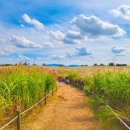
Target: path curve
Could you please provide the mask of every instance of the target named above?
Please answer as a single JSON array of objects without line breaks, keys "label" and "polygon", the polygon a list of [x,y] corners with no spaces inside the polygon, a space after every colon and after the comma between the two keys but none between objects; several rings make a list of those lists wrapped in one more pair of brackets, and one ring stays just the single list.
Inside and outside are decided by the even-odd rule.
[{"label": "path curve", "polygon": [[47,104],[41,112],[37,114],[36,120],[30,122],[25,125],[24,130],[101,130],[90,109],[89,108],[86,104],[86,98],[81,91],[71,86],[63,84],[58,90],[58,91],[54,97],[54,100]]}]

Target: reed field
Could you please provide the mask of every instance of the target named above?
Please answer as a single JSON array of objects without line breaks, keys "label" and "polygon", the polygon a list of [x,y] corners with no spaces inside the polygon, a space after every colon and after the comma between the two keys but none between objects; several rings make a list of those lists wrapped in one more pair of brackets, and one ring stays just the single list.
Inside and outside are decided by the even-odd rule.
[{"label": "reed field", "polygon": [[[104,66],[102,67],[85,67],[69,68],[61,67],[55,68],[55,71],[59,70],[57,74],[63,78],[68,77],[70,80],[70,82],[73,86],[81,88],[84,92],[84,93],[89,99],[89,106],[93,111],[97,120],[99,121],[102,126],[104,130],[125,130],[124,126],[111,111],[108,106],[110,106],[117,115],[126,123],[130,126],[130,67],[112,67]],[[57,73],[53,71],[51,67],[29,67],[20,66],[16,67],[6,67],[0,68],[0,127],[7,122],[16,115],[16,110],[24,111],[36,103],[44,97],[45,93],[49,93],[56,85],[56,81]]]},{"label": "reed field", "polygon": [[8,67],[4,68],[0,68],[0,126],[6,122],[8,122],[11,118],[15,116],[16,111],[18,108],[21,112],[22,111],[30,107],[40,100],[42,98],[43,98],[45,93],[47,93],[52,90],[52,88],[56,87],[56,79],[53,73],[47,69],[35,67]]},{"label": "reed field", "polygon": [[89,104],[97,118],[100,122],[104,129],[111,130],[125,130],[125,129],[118,119],[116,118],[108,107],[107,105],[108,105],[116,112],[119,117],[129,125],[130,123],[130,68],[128,67],[82,67],[80,68],[71,68],[59,69],[59,74],[63,77],[67,77],[69,78],[71,83],[75,86],[82,87],[82,88],[87,96],[90,97],[89,99],[90,104]]}]

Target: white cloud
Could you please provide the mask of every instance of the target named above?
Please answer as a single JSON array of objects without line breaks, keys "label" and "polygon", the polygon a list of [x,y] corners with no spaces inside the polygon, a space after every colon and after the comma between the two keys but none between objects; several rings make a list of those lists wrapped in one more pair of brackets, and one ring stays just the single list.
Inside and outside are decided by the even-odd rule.
[{"label": "white cloud", "polygon": [[82,39],[83,37],[80,32],[74,31],[68,31],[68,33],[66,35],[67,38],[74,39]]},{"label": "white cloud", "polygon": [[20,37],[13,35],[10,39],[10,40],[13,44],[19,48],[42,48],[42,46],[33,42],[29,40],[24,37]]},{"label": "white cloud", "polygon": [[50,41],[46,41],[43,46],[45,47],[43,48],[53,48],[54,46]]},{"label": "white cloud", "polygon": [[[45,30],[44,31],[40,31],[34,28],[27,28],[26,26],[20,27],[3,26],[1,30],[0,37],[2,39],[6,39],[6,41],[2,40],[0,40],[0,46],[1,50],[7,48],[9,48],[13,50],[12,54],[8,56],[13,58],[14,64],[18,59],[19,61],[18,55],[20,54],[24,56],[24,54],[30,54],[33,58],[28,62],[32,63],[34,58],[34,61],[38,61],[39,64],[44,62],[51,63],[57,62],[59,58],[64,64],[79,63],[85,64],[90,61],[85,60],[95,54],[98,56],[102,55],[103,58],[102,63],[104,62],[108,62],[107,57],[110,57],[114,55],[110,52],[110,51],[113,46],[122,46],[122,43],[124,47],[128,48],[130,47],[129,40],[130,42],[129,38],[128,41],[124,41],[123,38],[119,39],[114,39],[109,37],[113,35],[110,35],[107,37],[103,33],[103,38],[98,36],[102,36],[102,33],[98,33],[98,35],[93,33],[89,33],[93,29],[87,30],[88,32],[82,31],[84,30],[80,28],[75,24],[74,23],[69,25],[64,24],[56,26],[57,25],[49,25],[45,26]],[[6,56],[1,56],[0,62],[2,63],[7,62],[11,63]],[[44,57],[42,58],[36,59],[35,57]],[[73,28],[73,25],[77,26],[75,27],[77,28]],[[74,61],[74,59],[78,59],[78,61]],[[65,57],[66,52],[68,56]],[[93,50],[94,54],[90,51]],[[76,48],[80,46],[82,48]],[[92,50],[90,50],[86,48],[90,48]],[[51,57],[50,58],[51,55],[56,55]],[[69,61],[67,57],[70,57]],[[9,36],[10,38],[11,36],[10,41],[9,40]],[[64,43],[69,43],[67,44],[62,44]],[[27,48],[25,49],[20,49],[22,48]],[[17,55],[15,59],[15,54]],[[99,59],[99,63],[100,61],[102,59]],[[128,57],[130,57],[128,54],[127,56]],[[69,45],[72,44],[73,42],[73,45]],[[92,41],[89,40],[92,39]],[[0,27],[2,26],[1,24]],[[76,44],[79,43],[81,44]],[[1,58],[4,57],[3,59]],[[46,57],[48,58],[43,58]]]},{"label": "white cloud", "polygon": [[130,5],[122,5],[120,6],[116,9],[111,10],[110,13],[114,15],[116,17],[120,17],[125,20],[130,20]]},{"label": "white cloud", "polygon": [[66,58],[77,57],[91,56],[93,55],[92,51],[91,50],[86,48],[87,47],[79,47],[77,48],[76,48],[75,52],[70,54],[71,53],[67,53],[66,56]]},{"label": "white cloud", "polygon": [[77,56],[87,56],[92,55],[92,51],[88,49],[87,49],[84,47],[79,47],[81,48],[76,48],[77,50]]},{"label": "white cloud", "polygon": [[62,38],[63,43],[68,44],[74,44],[86,42],[90,42],[91,39],[91,41],[95,38],[105,38],[118,37],[123,36],[126,32],[121,28],[117,25],[112,24],[106,21],[102,21],[102,20],[95,16],[92,16],[88,17],[82,14],[77,17],[75,17],[70,21],[72,22],[70,22],[72,26],[71,25],[71,30],[67,32],[63,39]]},{"label": "white cloud", "polygon": [[22,55],[17,56],[21,59],[26,60],[30,60],[32,59],[28,57],[23,55]]},{"label": "white cloud", "polygon": [[88,17],[82,14],[77,17],[74,17],[71,22],[77,29],[78,30],[80,31],[82,35],[86,35],[86,36],[91,38],[92,37],[113,37],[117,36],[115,37],[123,36],[126,32],[121,28],[117,25],[112,24],[106,21],[104,21],[95,16],[92,16]]},{"label": "white cloud", "polygon": [[81,36],[81,33],[78,31],[73,31],[72,30],[68,31],[68,32],[63,39],[62,38],[63,43],[68,44],[76,44],[80,43],[83,38],[84,38],[82,34]]},{"label": "white cloud", "polygon": [[56,60],[65,58],[65,56],[52,55],[48,57],[51,59],[55,59]]},{"label": "white cloud", "polygon": [[65,37],[63,40],[63,43],[68,44],[79,44],[80,42],[80,40],[68,38],[69,37]]},{"label": "white cloud", "polygon": [[1,51],[0,49],[0,55],[2,55],[6,54],[10,52],[11,51],[7,50],[2,49]]},{"label": "white cloud", "polygon": [[124,55],[128,54],[128,49],[127,48],[117,47],[113,47],[111,50],[112,53],[118,55]]},{"label": "white cloud", "polygon": [[57,40],[61,41],[64,37],[64,34],[60,31],[49,31],[49,35],[56,40]]},{"label": "white cloud", "polygon": [[37,57],[33,59],[36,61],[44,61],[48,60],[48,57]]},{"label": "white cloud", "polygon": [[31,19],[27,14],[24,14],[22,17],[26,23],[27,23],[34,26],[36,28],[40,30],[44,30],[44,25],[42,23],[35,19]]}]

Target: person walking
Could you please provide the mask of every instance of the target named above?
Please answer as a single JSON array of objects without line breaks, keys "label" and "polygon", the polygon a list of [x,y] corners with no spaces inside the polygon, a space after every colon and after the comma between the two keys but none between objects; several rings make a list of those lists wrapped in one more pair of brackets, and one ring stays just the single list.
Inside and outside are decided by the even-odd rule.
[{"label": "person walking", "polygon": [[68,86],[69,82],[70,82],[68,77],[65,78],[65,82]]},{"label": "person walking", "polygon": [[61,86],[62,80],[62,78],[60,77],[58,77],[58,82],[59,86]]}]

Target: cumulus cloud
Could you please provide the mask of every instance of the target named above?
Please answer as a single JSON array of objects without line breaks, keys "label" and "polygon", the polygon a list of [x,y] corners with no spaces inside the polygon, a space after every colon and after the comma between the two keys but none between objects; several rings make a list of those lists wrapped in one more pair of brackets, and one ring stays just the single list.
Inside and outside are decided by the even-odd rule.
[{"label": "cumulus cloud", "polygon": [[77,56],[87,56],[92,55],[92,51],[88,49],[87,49],[84,47],[79,47],[81,48],[76,48],[77,50]]},{"label": "cumulus cloud", "polygon": [[69,31],[66,36],[67,37],[71,39],[82,39],[83,37],[80,32],[74,31]]},{"label": "cumulus cloud", "polygon": [[52,55],[48,57],[51,59],[55,59],[56,60],[65,58],[65,56]]},{"label": "cumulus cloud", "polygon": [[24,37],[20,37],[13,35],[10,39],[10,40],[13,44],[19,48],[42,48],[42,46],[33,42],[29,40]]},{"label": "cumulus cloud", "polygon": [[29,24],[34,26],[36,28],[40,30],[43,30],[44,29],[44,25],[42,23],[35,19],[30,18],[27,14],[23,14],[22,18],[23,18],[25,22]]},{"label": "cumulus cloud", "polygon": [[91,38],[92,37],[108,37],[123,36],[126,32],[121,28],[117,25],[109,23],[110,22],[104,21],[95,16],[92,16],[88,17],[82,14],[77,17],[74,17],[71,22],[75,27],[76,28],[80,31],[82,35],[86,35],[86,36]]},{"label": "cumulus cloud", "polygon": [[80,40],[68,38],[69,37],[65,37],[62,41],[64,42],[62,43],[69,44],[76,44],[80,43]]},{"label": "cumulus cloud", "polygon": [[112,10],[110,10],[110,13],[114,15],[116,17],[120,17],[125,20],[130,20],[130,5],[122,5],[117,8]]},{"label": "cumulus cloud", "polygon": [[67,53],[66,56],[66,58],[77,57],[91,56],[93,55],[92,51],[91,50],[84,47],[79,47],[77,48],[76,48],[75,52],[71,54]]},{"label": "cumulus cloud", "polygon": [[48,57],[37,57],[32,59],[36,60],[34,61],[39,61],[48,60]]},{"label": "cumulus cloud", "polygon": [[88,17],[82,14],[77,17],[75,17],[71,20],[72,30],[68,31],[62,40],[64,42],[62,43],[69,44],[74,44],[81,43],[81,42],[90,40],[94,38],[114,37],[118,37],[123,36],[126,32],[121,28],[117,25],[112,24],[106,21],[104,21],[95,16],[92,16]]},{"label": "cumulus cloud", "polygon": [[80,41],[84,38],[79,31],[73,31],[72,30],[68,31],[68,32],[63,39],[62,38],[63,43],[68,44],[76,44],[80,43]]},{"label": "cumulus cloud", "polygon": [[1,51],[0,49],[0,55],[2,55],[6,54],[10,52],[11,51],[7,50],[2,49]]},{"label": "cumulus cloud", "polygon": [[49,41],[44,42],[44,46],[43,44],[44,48],[53,48],[55,46]]},{"label": "cumulus cloud", "polygon": [[32,59],[28,57],[23,55],[18,55],[19,58],[25,60],[30,60]]},{"label": "cumulus cloud", "polygon": [[49,34],[53,39],[61,41],[64,37],[64,34],[60,31],[49,31]]},{"label": "cumulus cloud", "polygon": [[113,47],[111,50],[112,53],[118,55],[124,55],[128,54],[128,49],[126,48],[117,47]]}]

